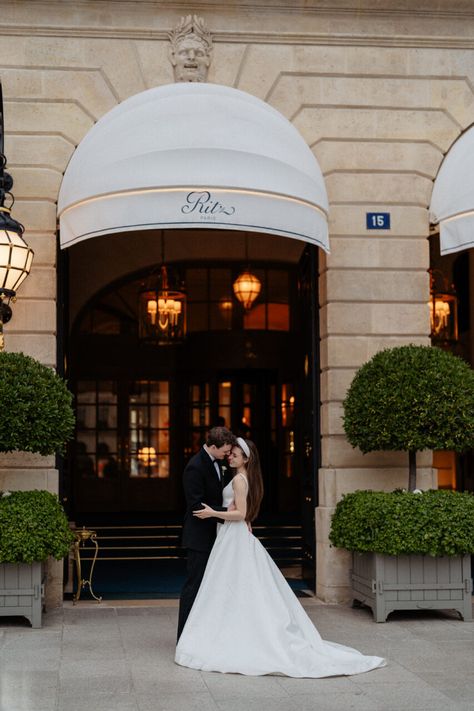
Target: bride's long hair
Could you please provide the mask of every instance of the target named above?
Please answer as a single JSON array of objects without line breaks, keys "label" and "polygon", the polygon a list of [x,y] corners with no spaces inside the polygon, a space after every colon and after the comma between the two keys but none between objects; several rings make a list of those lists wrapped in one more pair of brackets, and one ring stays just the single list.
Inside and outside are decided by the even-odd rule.
[{"label": "bride's long hair", "polygon": [[250,451],[250,458],[246,454],[242,449],[237,442],[235,446],[240,448],[246,461],[245,465],[249,487],[247,497],[247,506],[246,521],[251,522],[257,517],[263,497],[264,491],[263,480],[262,476],[258,451],[255,445],[251,440],[244,439]]}]

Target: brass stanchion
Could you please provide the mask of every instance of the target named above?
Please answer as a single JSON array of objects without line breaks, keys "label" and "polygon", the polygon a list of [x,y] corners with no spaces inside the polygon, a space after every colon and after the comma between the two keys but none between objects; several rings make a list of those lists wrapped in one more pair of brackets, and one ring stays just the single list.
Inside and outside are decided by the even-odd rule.
[{"label": "brass stanchion", "polygon": [[[92,588],[92,580],[93,572],[98,553],[98,544],[96,538],[96,531],[83,528],[75,532],[74,555],[76,565],[77,581],[77,590],[73,598],[73,605],[80,599],[81,591],[88,586],[90,594],[99,604],[103,598],[95,595]],[[81,552],[88,540],[95,545],[95,550],[90,569],[88,579],[82,578],[82,569]]]}]

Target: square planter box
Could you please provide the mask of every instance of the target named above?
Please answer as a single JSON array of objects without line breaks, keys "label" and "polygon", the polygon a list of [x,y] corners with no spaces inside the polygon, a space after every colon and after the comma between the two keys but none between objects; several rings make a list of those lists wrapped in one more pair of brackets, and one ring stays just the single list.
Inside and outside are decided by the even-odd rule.
[{"label": "square planter box", "polygon": [[38,562],[31,564],[16,564],[4,563],[0,564],[0,616],[24,616],[29,620],[33,628],[41,627],[43,589],[42,572],[42,564]]},{"label": "square planter box", "polygon": [[373,553],[361,553],[353,552],[351,577],[352,587],[352,596],[355,604],[364,604],[371,608],[376,622],[384,622],[391,611],[418,609],[426,610],[437,609],[449,609],[458,611],[463,621],[472,621],[472,592],[471,555],[447,556],[437,558],[425,555],[391,556]]}]

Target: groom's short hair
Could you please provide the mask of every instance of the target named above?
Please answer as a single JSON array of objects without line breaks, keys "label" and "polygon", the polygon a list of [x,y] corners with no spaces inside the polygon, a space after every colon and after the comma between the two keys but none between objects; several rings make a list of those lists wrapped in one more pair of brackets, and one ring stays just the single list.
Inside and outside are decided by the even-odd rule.
[{"label": "groom's short hair", "polygon": [[236,439],[232,432],[228,428],[221,426],[217,426],[210,429],[207,435],[206,444],[208,447],[213,445],[219,448],[227,444],[234,445],[236,441]]}]

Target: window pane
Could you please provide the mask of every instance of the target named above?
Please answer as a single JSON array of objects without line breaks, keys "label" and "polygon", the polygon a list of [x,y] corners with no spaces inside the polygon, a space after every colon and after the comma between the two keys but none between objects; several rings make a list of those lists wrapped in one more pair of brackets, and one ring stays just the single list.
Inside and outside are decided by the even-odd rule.
[{"label": "window pane", "polygon": [[210,301],[219,301],[223,299],[231,299],[232,289],[232,275],[230,269],[223,269],[215,268],[210,270]]},{"label": "window pane", "polygon": [[96,385],[95,381],[79,381],[77,385],[77,403],[95,403],[96,399]]},{"label": "window pane", "polygon": [[78,405],[76,409],[76,420],[77,428],[81,429],[90,428],[96,428],[96,405]]},{"label": "window pane", "polygon": [[188,331],[204,331],[208,330],[208,307],[207,303],[191,303],[188,305],[187,316],[187,321]]},{"label": "window pane", "polygon": [[[210,312],[210,330],[230,330],[232,327],[232,302],[230,301],[210,304],[209,310]],[[226,308],[228,304],[231,308]]]},{"label": "window pane", "polygon": [[268,303],[267,308],[268,323],[267,326],[269,330],[284,331],[289,331],[289,304]]},{"label": "window pane", "polygon": [[261,303],[256,305],[249,311],[245,312],[243,320],[244,324],[244,329],[249,330],[253,330],[257,329],[261,330],[265,329],[266,325],[266,305]]},{"label": "window pane", "polygon": [[186,284],[188,299],[190,302],[195,301],[207,301],[208,297],[207,278],[207,269],[186,269]]},{"label": "window pane", "polygon": [[289,283],[289,276],[287,271],[269,269],[267,275],[267,298],[269,302],[288,303]]},{"label": "window pane", "polygon": [[150,401],[153,403],[167,404],[169,401],[169,383],[166,381],[161,381],[157,382],[155,381],[150,383]]}]

